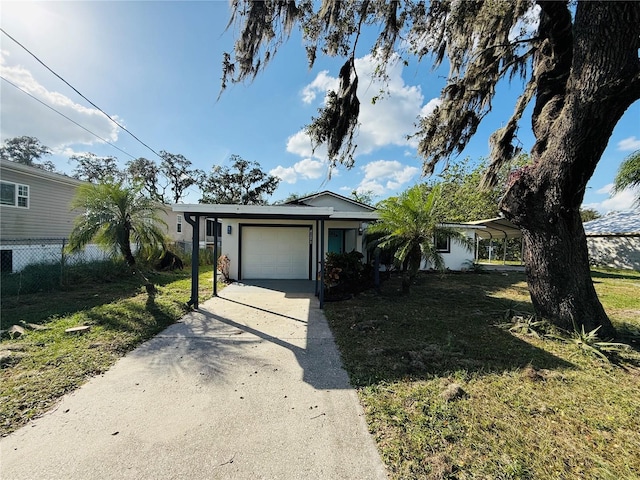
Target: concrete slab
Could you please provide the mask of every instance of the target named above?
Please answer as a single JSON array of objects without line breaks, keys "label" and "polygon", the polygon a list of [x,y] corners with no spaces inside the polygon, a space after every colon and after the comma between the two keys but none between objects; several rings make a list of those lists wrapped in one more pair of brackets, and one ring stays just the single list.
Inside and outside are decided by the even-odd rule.
[{"label": "concrete slab", "polygon": [[366,425],[355,391],[351,388],[323,314],[312,292],[285,291],[244,284],[234,284],[221,291],[219,295],[119,361],[113,368],[62,399],[56,409],[0,441],[1,479],[384,479],[388,477]]}]

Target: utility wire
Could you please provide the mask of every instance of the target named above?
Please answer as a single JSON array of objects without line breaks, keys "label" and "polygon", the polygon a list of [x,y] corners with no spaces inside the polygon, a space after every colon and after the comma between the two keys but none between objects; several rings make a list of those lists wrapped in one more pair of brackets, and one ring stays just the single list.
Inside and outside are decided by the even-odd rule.
[{"label": "utility wire", "polygon": [[48,70],[67,85],[90,104],[102,113],[110,120],[120,128],[131,136],[137,141],[160,158],[163,158],[155,150],[145,143],[143,142],[135,135],[99,107],[80,92],[62,77],[54,71],[41,60],[33,53],[3,29],[1,27],[0,30],[3,33],[33,57],[37,61]]},{"label": "utility wire", "polygon": [[78,126],[87,132],[115,148],[121,152],[135,160],[137,158],[125,151],[120,148],[114,144],[98,135],[67,116],[44,102],[4,77],[0,75],[0,78],[14,87],[20,91],[24,93],[61,116]]}]

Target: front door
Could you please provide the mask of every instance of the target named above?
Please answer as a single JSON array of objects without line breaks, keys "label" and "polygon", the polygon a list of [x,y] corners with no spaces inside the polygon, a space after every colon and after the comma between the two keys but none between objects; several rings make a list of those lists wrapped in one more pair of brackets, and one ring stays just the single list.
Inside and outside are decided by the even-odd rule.
[{"label": "front door", "polygon": [[343,253],[344,247],[344,230],[340,229],[328,229],[328,252],[332,253],[336,253],[340,254]]}]

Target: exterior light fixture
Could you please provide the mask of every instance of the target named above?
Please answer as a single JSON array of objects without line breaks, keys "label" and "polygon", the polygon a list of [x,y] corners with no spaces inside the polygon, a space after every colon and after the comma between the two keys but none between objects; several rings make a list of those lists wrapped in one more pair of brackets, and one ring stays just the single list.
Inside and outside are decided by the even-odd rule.
[{"label": "exterior light fixture", "polygon": [[227,227],[227,234],[231,234],[232,232],[232,227],[233,226],[229,225]]}]

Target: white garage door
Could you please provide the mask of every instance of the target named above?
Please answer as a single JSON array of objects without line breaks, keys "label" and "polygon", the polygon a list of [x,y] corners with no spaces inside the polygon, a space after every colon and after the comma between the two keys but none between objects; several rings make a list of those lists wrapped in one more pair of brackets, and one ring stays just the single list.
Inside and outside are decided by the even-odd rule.
[{"label": "white garage door", "polygon": [[242,258],[241,275],[243,279],[309,279],[309,227],[266,227],[244,226],[242,232],[241,254]]}]

